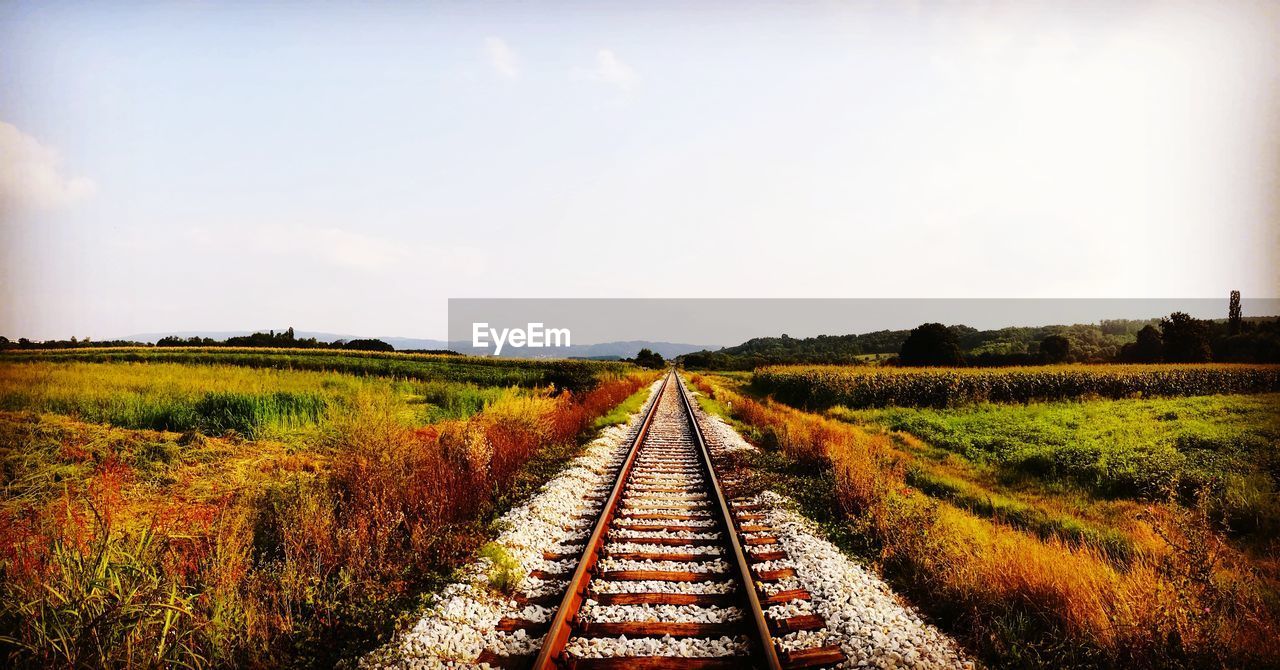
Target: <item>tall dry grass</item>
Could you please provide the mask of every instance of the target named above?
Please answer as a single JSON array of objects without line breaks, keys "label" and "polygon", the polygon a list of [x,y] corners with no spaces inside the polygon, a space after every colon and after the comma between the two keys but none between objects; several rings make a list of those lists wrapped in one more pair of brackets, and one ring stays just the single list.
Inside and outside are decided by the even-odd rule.
[{"label": "tall dry grass", "polygon": [[1136,540],[1148,548],[1126,566],[1118,566],[1099,549],[1039,538],[922,495],[904,482],[910,456],[896,449],[890,437],[772,402],[754,400],[693,374],[691,380],[699,390],[729,408],[731,415],[759,432],[761,442],[797,461],[831,468],[836,484],[835,494],[848,525],[873,546],[884,574],[989,661],[1003,666],[1151,668],[1182,667],[1275,668],[1280,662],[1280,627],[1275,606],[1245,560],[1228,548],[1204,517],[1176,505],[1151,505],[1144,520],[1150,533]]},{"label": "tall dry grass", "polygon": [[[255,450],[276,451],[272,475],[232,486],[197,479],[204,463],[176,472],[177,479],[159,490],[135,464],[137,451],[176,435],[112,429],[37,417],[0,419],[32,422],[14,441],[48,438],[47,468],[81,467],[86,474],[66,480],[61,495],[6,501],[0,508],[0,656],[16,667],[212,667],[269,665],[328,666],[385,638],[418,596],[478,548],[488,533],[486,520],[523,465],[549,446],[577,442],[598,417],[652,380],[647,374],[607,380],[580,394],[526,391],[504,394],[473,417],[415,428],[404,422],[395,394],[364,389],[324,427],[328,466],[299,465],[287,448],[207,437],[209,454],[238,455],[252,465]],[[193,483],[208,494],[190,496]]]}]

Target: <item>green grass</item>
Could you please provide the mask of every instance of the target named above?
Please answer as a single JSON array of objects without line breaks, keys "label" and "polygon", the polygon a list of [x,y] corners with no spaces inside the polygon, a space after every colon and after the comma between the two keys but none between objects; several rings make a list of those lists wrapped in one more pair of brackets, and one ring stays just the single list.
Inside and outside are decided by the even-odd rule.
[{"label": "green grass", "polygon": [[629,419],[630,415],[640,411],[648,397],[650,392],[649,388],[645,387],[630,396],[620,404],[606,414],[596,419],[593,426],[596,430],[609,426],[623,424]]},{"label": "green grass", "polygon": [[477,552],[479,557],[487,560],[489,564],[486,576],[489,586],[497,592],[509,595],[514,592],[524,576],[520,571],[521,565],[502,545],[490,541]]},{"label": "green grass", "polygon": [[983,517],[1029,531],[1044,539],[1053,537],[1079,545],[1089,545],[1101,550],[1116,563],[1126,563],[1132,559],[1135,549],[1133,541],[1124,533],[1114,528],[1108,528],[1069,514],[1056,513],[1045,508],[1008,495],[1001,494],[962,478],[944,474],[916,464],[906,471],[906,481],[927,495],[943,500]]},{"label": "green grass", "polygon": [[235,365],[189,365],[169,363],[0,362],[0,410],[49,412],[126,428],[176,431],[220,435],[233,432],[248,438],[282,437],[290,433],[324,428],[362,395],[379,395],[395,406],[404,424],[421,425],[470,417],[506,394],[525,392],[501,387],[484,387],[468,382],[406,380],[301,370],[254,369]]},{"label": "green grass", "polygon": [[[822,528],[827,538],[846,550],[864,557],[871,557],[869,549],[847,525],[832,491],[836,484],[829,469],[816,468],[787,457],[775,449],[761,449],[737,456],[752,474],[753,484],[761,488],[783,492],[797,502],[801,511]],[[963,478],[948,476],[923,465],[924,459],[908,466],[907,481],[927,495],[946,500],[982,515],[1031,530],[1042,536],[1056,535],[1055,531],[1077,524],[1088,527],[1078,520],[1056,519],[1034,506],[994,493]],[[699,392],[695,397],[702,410],[727,422],[751,442],[758,445],[769,442],[759,430],[734,418],[727,403]],[[717,381],[738,393],[753,397],[757,391],[750,386],[749,374],[715,372]],[[948,452],[923,445],[912,445],[928,453],[918,455],[937,460],[947,460]],[[1127,556],[1131,550],[1130,544],[1119,536],[1117,554]],[[1110,529],[1098,529],[1089,539],[1116,536]]]},{"label": "green grass", "polygon": [[[1067,401],[1018,405],[984,404],[954,409],[893,408],[876,410],[830,409],[829,416],[859,424],[870,424],[906,432],[994,473],[998,482],[1014,487],[1027,481],[1039,483],[1048,491],[1082,490],[1099,499],[1161,500],[1173,496],[1191,504],[1201,495],[1235,532],[1273,536],[1280,523],[1280,505],[1276,502],[1280,472],[1280,394],[1207,396],[1167,399]],[[963,499],[965,491],[925,479],[922,487]]]}]

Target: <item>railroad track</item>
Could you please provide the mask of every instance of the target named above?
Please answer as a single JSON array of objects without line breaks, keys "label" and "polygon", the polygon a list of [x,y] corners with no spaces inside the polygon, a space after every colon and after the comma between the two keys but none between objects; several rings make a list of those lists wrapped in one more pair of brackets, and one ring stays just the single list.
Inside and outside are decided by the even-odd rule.
[{"label": "railroad track", "polygon": [[523,630],[532,635],[545,634],[540,653],[535,657],[483,657],[478,661],[504,667],[596,669],[623,668],[639,670],[674,668],[810,668],[834,666],[846,660],[837,644],[782,650],[778,639],[825,628],[823,617],[793,606],[811,598],[804,589],[779,587],[795,583],[795,569],[774,565],[787,558],[756,505],[733,500],[731,483],[720,480],[687,392],[676,373],[668,374],[647,412],[610,489],[587,494],[601,503],[579,553],[545,553],[544,560],[571,567],[573,572],[536,574],[551,583],[566,579],[565,591],[540,598],[538,604],[557,607],[551,620],[538,622],[507,618],[499,622],[499,630]]}]

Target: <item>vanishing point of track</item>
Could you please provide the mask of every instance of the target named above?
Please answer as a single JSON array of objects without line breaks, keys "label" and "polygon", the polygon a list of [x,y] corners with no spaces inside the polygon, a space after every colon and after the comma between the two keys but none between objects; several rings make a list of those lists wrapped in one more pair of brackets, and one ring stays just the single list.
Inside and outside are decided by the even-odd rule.
[{"label": "vanishing point of track", "polygon": [[[791,568],[768,570],[755,567],[787,558],[753,503],[736,501],[726,492],[696,418],[687,390],[675,373],[669,373],[650,404],[580,555],[546,554],[548,560],[578,559],[565,589],[552,621],[535,626],[518,620],[503,620],[499,628],[547,631],[538,658],[504,659],[506,665],[536,668],[626,668],[630,670],[677,668],[812,668],[832,666],[846,660],[838,645],[831,645],[780,653],[773,636],[825,628],[823,618],[815,613],[773,620],[765,608],[811,597],[803,588],[770,592],[761,585],[797,576]],[[720,640],[731,647],[730,655],[623,655],[583,656],[572,651],[591,647],[594,640],[625,637],[632,640],[643,638]],[[659,620],[585,620],[580,614],[588,601],[596,607],[635,605],[652,606]]]}]

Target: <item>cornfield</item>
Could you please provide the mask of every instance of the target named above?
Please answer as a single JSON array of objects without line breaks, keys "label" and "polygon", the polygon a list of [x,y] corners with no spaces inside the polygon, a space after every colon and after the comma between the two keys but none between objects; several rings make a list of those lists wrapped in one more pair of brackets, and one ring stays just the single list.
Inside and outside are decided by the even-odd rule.
[{"label": "cornfield", "polygon": [[1232,393],[1259,393],[1280,391],[1280,365],[1189,364],[1185,365],[1072,365],[996,368],[912,368],[829,366],[773,366],[758,368],[753,375],[754,387],[796,407],[823,408],[839,405],[854,408],[901,406],[942,408],[980,402],[998,403],[1074,399],[1085,397],[1117,398],[1206,395]]}]

